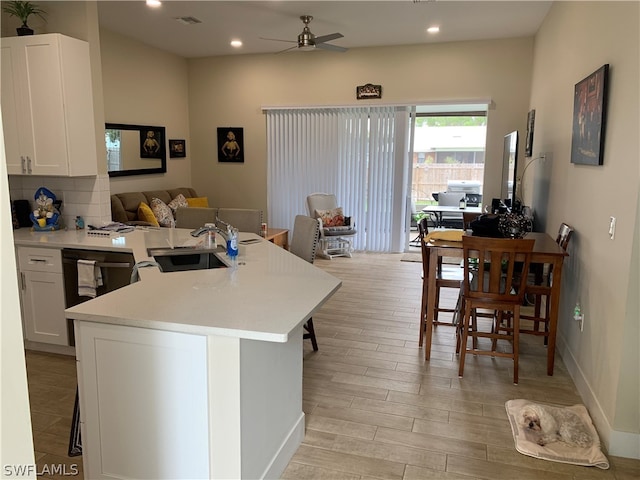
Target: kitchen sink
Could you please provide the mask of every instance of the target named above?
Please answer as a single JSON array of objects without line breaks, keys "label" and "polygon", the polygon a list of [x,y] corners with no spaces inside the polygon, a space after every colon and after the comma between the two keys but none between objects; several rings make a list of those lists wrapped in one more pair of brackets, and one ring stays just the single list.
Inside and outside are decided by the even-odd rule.
[{"label": "kitchen sink", "polygon": [[153,248],[149,248],[147,251],[161,267],[163,272],[170,272],[196,270],[220,268],[224,268],[228,267],[227,263],[223,260],[225,249],[221,247],[214,249],[205,249],[189,246],[185,247],[177,247],[171,248],[167,247]]}]

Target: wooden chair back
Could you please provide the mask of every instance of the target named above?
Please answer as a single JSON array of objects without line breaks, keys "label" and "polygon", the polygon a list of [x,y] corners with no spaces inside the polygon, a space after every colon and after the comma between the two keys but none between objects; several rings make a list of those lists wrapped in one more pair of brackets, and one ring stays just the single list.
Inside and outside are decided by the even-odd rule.
[{"label": "wooden chair back", "polygon": [[[464,267],[463,290],[465,298],[483,302],[492,305],[491,309],[502,310],[501,305],[522,304],[527,276],[517,274],[521,271],[528,272],[535,239],[511,239],[465,236],[463,238],[463,249]],[[523,266],[523,270],[516,268],[516,263]]]},{"label": "wooden chair back", "polygon": [[420,245],[421,249],[423,269],[423,278],[427,278],[428,274],[429,258],[429,254],[424,240],[428,234],[428,222],[427,217],[423,217],[418,223],[418,228]]}]

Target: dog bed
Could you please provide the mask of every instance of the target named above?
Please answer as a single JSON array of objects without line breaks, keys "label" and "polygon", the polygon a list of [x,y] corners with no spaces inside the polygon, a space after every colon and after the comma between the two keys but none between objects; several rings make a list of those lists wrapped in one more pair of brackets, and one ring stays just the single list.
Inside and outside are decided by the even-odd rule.
[{"label": "dog bed", "polygon": [[[609,461],[601,450],[598,434],[584,405],[576,405],[568,407],[564,407],[574,412],[581,418],[593,437],[593,446],[586,448],[572,446],[562,442],[555,442],[542,446],[525,438],[524,428],[519,423],[522,407],[528,404],[535,403],[525,399],[514,399],[506,402],[505,406],[511,427],[516,449],[520,454],[551,461],[586,466],[593,466],[603,469],[609,469]],[[542,406],[546,405],[537,403]]]}]

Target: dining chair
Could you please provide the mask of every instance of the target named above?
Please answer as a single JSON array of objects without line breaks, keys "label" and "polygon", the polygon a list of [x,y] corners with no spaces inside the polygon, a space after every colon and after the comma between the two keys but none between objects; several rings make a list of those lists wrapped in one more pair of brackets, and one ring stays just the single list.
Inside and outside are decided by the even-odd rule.
[{"label": "dining chair", "polygon": [[[517,275],[516,262],[522,262],[523,271],[528,271],[535,239],[511,239],[467,236],[463,238],[463,251],[464,273],[462,284],[462,303],[463,319],[458,328],[456,350],[459,355],[459,377],[463,377],[466,355],[470,353],[476,355],[489,355],[493,357],[506,357],[514,360],[514,384],[518,383],[519,334],[520,322],[520,311],[523,300],[526,277],[521,275],[519,288],[511,288]],[[493,311],[490,329],[480,329],[477,320],[478,309]],[[497,340],[508,340],[512,345],[511,352],[497,350]],[[510,328],[504,324],[499,332],[497,327],[506,314],[513,320]],[[487,345],[478,340],[483,338],[491,340],[489,349],[481,349]],[[468,337],[472,337],[472,346],[468,346]]]},{"label": "dining chair", "polygon": [[218,208],[218,219],[236,228],[242,232],[251,232],[260,235],[262,226],[263,212],[257,209],[224,208],[223,208]]},{"label": "dining chair", "polygon": [[[302,215],[295,216],[292,238],[289,248],[289,251],[300,258],[310,263],[314,263],[320,232],[320,222],[310,217]],[[318,351],[318,347],[312,318],[309,318],[302,327],[307,332],[303,334],[303,339],[310,339],[314,351]]]},{"label": "dining chair", "polygon": [[[445,192],[439,192],[437,201],[439,206],[455,207],[458,208],[462,199],[466,199],[466,193],[459,191],[449,191]],[[464,220],[462,209],[459,213],[440,213],[439,218],[440,221],[438,226],[445,228],[464,228]]]},{"label": "dining chair", "polygon": [[[418,222],[419,240],[421,248],[422,260],[422,296],[419,326],[420,324],[419,346],[422,347],[427,325],[426,320],[427,308],[428,282],[430,255],[425,240],[428,233],[428,219],[425,217]],[[440,307],[440,292],[441,288],[451,288],[460,289],[461,284],[461,280],[460,276],[448,275],[443,275],[442,261],[442,257],[438,257],[438,263],[436,271],[436,295],[433,325],[454,325],[453,320],[446,322],[438,321],[438,313],[443,312],[456,313],[456,308],[446,308]]]},{"label": "dining chair", "polygon": [[[534,322],[532,330],[521,329],[521,333],[544,335],[544,345],[548,345],[549,325],[549,297],[553,273],[551,264],[545,272],[544,265],[540,264],[531,264],[527,283],[525,289],[525,299],[530,295],[535,297],[533,301],[534,309],[533,315],[522,315],[521,319],[531,320]],[[556,243],[566,251],[575,228],[564,222],[560,225],[556,239]],[[542,304],[544,298],[545,312],[544,317],[541,316]],[[540,323],[544,324],[544,331],[540,333]]]}]

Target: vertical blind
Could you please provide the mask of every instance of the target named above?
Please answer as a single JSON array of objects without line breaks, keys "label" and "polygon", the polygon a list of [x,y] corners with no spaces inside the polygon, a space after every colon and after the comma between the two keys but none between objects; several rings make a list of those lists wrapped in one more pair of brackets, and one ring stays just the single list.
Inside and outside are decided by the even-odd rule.
[{"label": "vertical blind", "polygon": [[309,194],[321,192],[335,194],[345,215],[352,217],[358,231],[354,244],[355,250],[383,252],[391,251],[394,201],[394,185],[398,170],[395,166],[397,135],[397,107],[375,107],[286,109],[267,109],[268,175],[268,216],[270,224],[291,230],[297,214],[314,214],[306,211],[306,198]]}]

